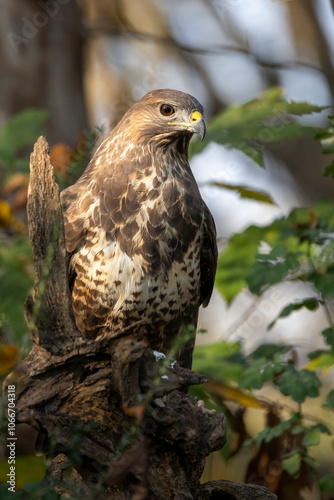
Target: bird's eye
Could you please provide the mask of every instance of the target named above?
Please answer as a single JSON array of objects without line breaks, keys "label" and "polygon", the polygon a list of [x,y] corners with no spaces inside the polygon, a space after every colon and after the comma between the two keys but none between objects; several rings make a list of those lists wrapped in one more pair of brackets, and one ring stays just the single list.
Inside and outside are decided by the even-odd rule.
[{"label": "bird's eye", "polygon": [[160,108],[160,111],[162,115],[166,116],[170,116],[174,114],[175,112],[174,108],[171,106],[167,104],[163,104]]}]

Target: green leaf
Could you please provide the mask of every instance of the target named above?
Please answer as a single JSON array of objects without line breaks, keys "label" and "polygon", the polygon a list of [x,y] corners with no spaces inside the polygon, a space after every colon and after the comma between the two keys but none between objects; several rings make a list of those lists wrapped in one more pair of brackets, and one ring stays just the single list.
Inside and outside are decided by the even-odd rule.
[{"label": "green leaf", "polygon": [[325,154],[330,154],[334,153],[334,135],[329,135],[329,136],[321,140],[322,149],[322,153]]},{"label": "green leaf", "polygon": [[300,421],[300,413],[294,413],[292,417],[289,419],[282,421],[278,424],[272,427],[267,426],[254,437],[246,442],[245,443],[246,446],[254,442],[258,445],[259,447],[264,440],[267,444],[273,439],[278,437],[282,435],[285,431],[290,429],[295,424]]},{"label": "green leaf", "polygon": [[256,442],[257,446],[260,446],[262,442],[266,439],[268,435],[271,430],[271,427],[267,426],[263,429],[254,437],[245,441],[244,444],[244,446],[248,446]]},{"label": "green leaf", "polygon": [[308,455],[303,455],[303,457],[302,461],[308,465],[315,471],[319,468],[319,464],[318,463],[315,459]]},{"label": "green leaf", "polygon": [[284,254],[282,251],[282,255],[276,258],[275,253],[275,248],[268,256],[261,256],[261,259],[251,266],[251,271],[246,279],[250,291],[255,294],[261,294],[264,288],[268,286],[271,286],[280,282],[287,277],[290,272],[294,272],[299,268],[300,264],[297,256],[292,253]]},{"label": "green leaf", "polygon": [[334,389],[332,389],[327,395],[326,399],[323,405],[321,405],[327,409],[334,410]]},{"label": "green leaf", "polygon": [[26,323],[24,317],[24,304],[27,296],[33,285],[33,264],[28,237],[21,237],[15,238],[9,243],[0,237],[0,272],[1,276],[0,285],[0,312],[3,316],[6,327],[17,340],[20,340],[27,331]]},{"label": "green leaf", "polygon": [[319,487],[321,492],[334,492],[334,479],[333,475],[329,474],[324,474],[324,475],[320,477],[318,481]]},{"label": "green leaf", "polygon": [[269,365],[265,367],[263,371],[262,376],[264,382],[271,381],[272,381],[275,375],[275,370],[273,366],[271,365]]},{"label": "green leaf", "polygon": [[329,327],[321,332],[325,340],[328,345],[334,348],[334,329],[331,327]]},{"label": "green leaf", "polygon": [[315,112],[320,112],[325,109],[329,109],[329,106],[320,106],[311,104],[306,102],[301,102],[291,101],[287,103],[287,107],[286,111],[291,114],[293,115],[300,116],[307,114],[311,114]]},{"label": "green leaf", "polygon": [[323,349],[318,349],[316,350],[311,352],[307,355],[310,360],[316,359],[320,357],[322,354],[327,353],[328,353],[328,351]]},{"label": "green leaf", "polygon": [[26,496],[25,498],[24,496],[24,492],[22,491],[17,491],[14,493],[10,491],[8,491],[8,485],[7,483],[5,484],[0,484],[0,496],[1,500],[27,500]]},{"label": "green leaf", "polygon": [[[47,468],[43,457],[38,457],[34,455],[25,455],[21,456],[17,456],[15,460],[16,474],[16,485],[18,489],[22,489],[27,481],[40,481],[44,477]],[[8,465],[7,461],[3,461],[5,462],[0,462],[0,481],[7,481],[6,475],[8,472]]]},{"label": "green leaf", "polygon": [[288,457],[283,460],[282,461],[282,466],[284,470],[288,472],[291,476],[293,476],[297,475],[300,471],[302,461],[302,457],[300,453],[296,452],[295,453]]},{"label": "green leaf", "polygon": [[325,177],[334,177],[334,161],[324,169],[322,175]]},{"label": "green leaf", "polygon": [[262,148],[257,145],[254,142],[253,144],[249,141],[240,141],[239,143],[234,146],[236,150],[237,149],[253,160],[253,161],[261,167],[265,166],[264,165],[263,160],[263,153]]},{"label": "green leaf", "polygon": [[206,138],[201,142],[196,140],[190,144],[190,155],[195,154],[203,150],[211,141],[240,150],[261,166],[263,166],[263,145],[291,138],[302,137],[314,137],[316,133],[320,133],[319,129],[305,126],[297,122],[293,122],[289,115],[302,115],[320,111],[325,108],[303,102],[289,102],[284,99],[280,88],[275,87],[268,90],[259,97],[243,104],[229,107],[212,119],[208,124]]},{"label": "green leaf", "polygon": [[270,431],[267,434],[265,438],[265,442],[270,442],[271,440],[280,436],[287,430],[291,427],[291,419],[283,421],[281,423],[273,427],[270,427]]},{"label": "green leaf", "polygon": [[[321,248],[320,254],[314,258],[313,257],[313,262],[314,266],[318,268],[319,267],[328,266],[332,264],[334,264],[334,239],[329,239],[324,245],[321,243],[319,244],[323,245]],[[333,234],[325,235],[324,234],[325,240],[329,237],[329,238],[333,238]]]},{"label": "green leaf", "polygon": [[[29,500],[33,498],[47,500],[58,500],[59,496],[53,484],[51,484],[45,479],[35,483],[26,483],[24,487],[24,491],[29,494],[28,495]],[[72,482],[68,481],[69,490],[72,494],[74,493],[76,497],[81,498],[82,496],[80,492]],[[70,498],[74,498],[71,494]],[[69,497],[66,495],[67,499]]]},{"label": "green leaf", "polygon": [[0,129],[0,157],[6,161],[13,158],[23,147],[33,144],[39,136],[43,134],[45,130],[44,127],[45,122],[48,116],[48,112],[40,109],[27,109],[15,115]]},{"label": "green leaf", "polygon": [[325,432],[329,434],[328,428],[324,431],[321,425],[321,424],[313,426],[307,430],[302,440],[302,445],[306,447],[311,446],[317,446],[320,442],[321,434]]},{"label": "green leaf", "polygon": [[[320,140],[322,147],[322,153],[325,154],[332,154],[334,151],[334,121],[333,116],[329,116],[330,121],[331,119],[332,125],[328,130],[320,132],[319,131],[315,138],[320,139]],[[324,174],[325,176],[334,174],[333,173],[331,168],[334,164],[333,162],[330,166],[325,169]]]},{"label": "green leaf", "polygon": [[263,229],[256,226],[250,226],[242,233],[232,236],[227,246],[219,256],[215,283],[222,296],[230,303],[246,285],[246,277],[248,274],[251,266],[255,261],[257,250],[260,242],[264,233]]},{"label": "green leaf", "polygon": [[268,344],[263,344],[258,347],[252,352],[251,356],[253,359],[264,358],[268,361],[274,361],[274,360],[277,356],[287,352],[287,351],[291,349],[291,346],[282,345],[270,343],[266,343]]},{"label": "green leaf", "polygon": [[320,443],[321,431],[318,426],[314,426],[307,430],[303,438],[302,443],[303,446],[316,446]]},{"label": "green leaf", "polygon": [[282,394],[286,396],[291,396],[292,399],[298,403],[303,403],[307,397],[314,398],[319,396],[319,390],[322,384],[318,377],[313,371],[305,370],[305,369],[298,371],[291,365],[288,365],[285,372],[277,378],[277,384]]},{"label": "green leaf", "polygon": [[291,312],[299,310],[304,307],[309,310],[312,311],[318,309],[319,305],[319,299],[315,297],[313,298],[307,298],[297,302],[292,303],[285,307],[279,314],[275,320],[271,322],[268,326],[268,330],[269,330],[275,325],[276,321],[280,318],[286,317],[291,314]]},{"label": "green leaf", "polygon": [[334,204],[332,200],[326,199],[328,200],[322,200],[307,209],[296,209],[296,216],[298,216],[300,211],[304,211],[304,216],[309,215],[311,211],[314,215],[316,220],[319,227],[326,228],[326,231],[329,232],[334,229]]},{"label": "green leaf", "polygon": [[276,204],[271,197],[271,196],[263,191],[259,190],[251,189],[249,187],[241,185],[234,185],[226,183],[221,182],[217,182],[213,181],[215,182],[210,182],[210,185],[216,187],[233,191],[235,191],[239,194],[241,198],[249,199],[273,205],[277,205]]},{"label": "green leaf", "polygon": [[300,138],[304,137],[312,139],[315,137],[316,129],[312,127],[306,126],[296,122],[292,122],[290,123],[285,123],[282,127],[282,125],[268,127],[266,130],[266,135],[262,134],[262,137],[260,134],[260,140],[265,143],[279,142],[285,140],[293,138]]},{"label": "green leaf", "polygon": [[260,389],[265,381],[273,381],[279,373],[286,369],[286,364],[282,363],[278,361],[274,361],[280,352],[281,354],[289,348],[285,346],[279,346],[272,344],[263,345],[256,349],[250,356],[250,366],[244,369],[238,383],[239,383],[239,387],[250,389]]},{"label": "green leaf", "polygon": [[319,269],[309,275],[309,281],[314,284],[314,286],[322,293],[324,300],[332,300],[334,297],[334,265],[330,265],[330,266],[322,270]]},{"label": "green leaf", "polygon": [[250,367],[244,370],[239,380],[239,387],[249,389],[259,389],[262,387],[264,380],[260,367],[262,367],[265,362],[265,359],[260,358],[253,363]]},{"label": "green leaf", "polygon": [[272,428],[268,426],[265,427],[265,428],[260,431],[257,435],[251,438],[244,441],[243,445],[245,446],[249,446],[254,443],[258,446],[260,446],[262,442],[266,439],[270,432]]},{"label": "green leaf", "polygon": [[298,424],[291,428],[290,432],[292,435],[296,435],[299,434],[304,433],[305,429],[306,429],[304,425],[300,424]]},{"label": "green leaf", "polygon": [[[269,287],[284,280],[309,280],[323,293],[325,299],[331,299],[334,295],[334,240],[332,236],[334,232],[334,203],[329,201],[317,202],[313,207],[295,209],[285,218],[281,218],[264,227],[250,226],[241,234],[237,234],[233,236],[220,256],[218,261],[217,280],[217,288],[229,304],[240,291],[248,285],[249,290],[255,294],[260,294]],[[261,242],[270,248],[267,252],[261,251]],[[309,265],[310,255],[316,270]],[[315,302],[305,303],[312,307]]]},{"label": "green leaf", "polygon": [[310,363],[308,363],[308,367],[312,369],[313,370],[326,370],[331,369],[334,365],[334,350],[330,351],[326,351],[310,353],[309,356],[311,359]]},{"label": "green leaf", "polygon": [[212,378],[220,379],[226,382],[234,381],[238,381],[246,365],[241,356],[240,351],[241,346],[239,342],[232,342],[224,341],[218,343],[196,346],[193,357],[193,369],[198,372],[206,374]]}]

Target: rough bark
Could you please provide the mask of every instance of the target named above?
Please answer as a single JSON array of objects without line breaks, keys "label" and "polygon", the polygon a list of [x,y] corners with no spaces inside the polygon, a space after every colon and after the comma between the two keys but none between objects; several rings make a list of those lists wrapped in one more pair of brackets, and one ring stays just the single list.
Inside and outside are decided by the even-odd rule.
[{"label": "rough bark", "polygon": [[47,472],[47,480],[60,493],[84,499],[92,498],[120,500],[160,499],[169,498],[184,500],[198,499],[275,498],[266,489],[220,481],[199,485],[207,454],[224,446],[225,440],[225,416],[204,408],[198,400],[179,391],[190,385],[205,382],[207,377],[164,361],[165,377],[161,378],[161,365],[157,362],[156,355],[145,343],[137,341],[130,329],[111,339],[106,337],[99,341],[84,340],[74,323],[68,286],[67,266],[59,194],[48,152],[48,146],[45,138],[39,138],[31,158],[31,176],[28,201],[29,232],[36,269],[34,296],[27,301],[27,319],[31,329],[34,345],[30,353],[21,365],[6,378],[5,385],[16,383],[16,409],[18,422],[29,424],[39,431],[38,447],[53,460]]},{"label": "rough bark", "polygon": [[253,499],[262,500],[271,500],[277,497],[269,492],[266,487],[249,484],[242,484],[234,482],[222,480],[217,481],[212,481],[200,486],[197,500],[249,500]]}]

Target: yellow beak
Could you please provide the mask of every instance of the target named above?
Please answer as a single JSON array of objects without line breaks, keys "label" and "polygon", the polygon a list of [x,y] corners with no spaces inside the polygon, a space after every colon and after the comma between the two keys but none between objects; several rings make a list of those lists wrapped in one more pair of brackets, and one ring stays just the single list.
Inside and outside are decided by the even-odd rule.
[{"label": "yellow beak", "polygon": [[201,138],[202,141],[205,138],[206,128],[205,122],[202,115],[199,111],[194,111],[191,116],[190,121],[191,122],[166,122],[170,125],[175,125],[179,126],[186,127],[190,132],[198,134]]}]

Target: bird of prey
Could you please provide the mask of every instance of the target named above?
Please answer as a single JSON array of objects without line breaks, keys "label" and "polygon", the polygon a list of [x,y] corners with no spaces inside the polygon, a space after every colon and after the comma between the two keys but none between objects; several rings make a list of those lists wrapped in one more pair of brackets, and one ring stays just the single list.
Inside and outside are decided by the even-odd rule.
[{"label": "bird of prey", "polygon": [[[202,198],[188,162],[188,144],[194,133],[204,138],[205,127],[202,105],[191,95],[175,90],[164,89],[150,92],[133,105],[96,151],[85,171],[76,183],[61,193],[64,217],[66,247],[68,252],[73,309],[77,327],[85,337],[96,338],[109,334],[112,338],[129,326],[139,340],[145,340],[150,348],[166,353],[184,326],[191,325],[196,328],[199,306],[208,304],[213,288],[217,258],[216,233],[213,218]],[[183,366],[191,367],[191,347],[180,361]]]}]

